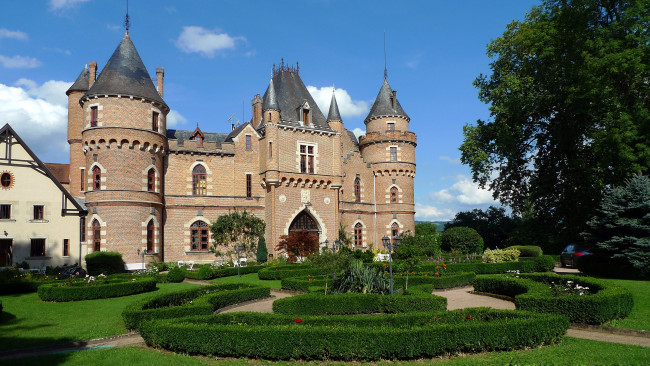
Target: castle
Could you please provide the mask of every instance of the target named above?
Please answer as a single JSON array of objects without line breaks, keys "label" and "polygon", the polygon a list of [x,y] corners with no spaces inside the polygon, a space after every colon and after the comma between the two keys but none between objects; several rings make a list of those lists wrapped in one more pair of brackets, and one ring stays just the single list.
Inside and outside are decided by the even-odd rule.
[{"label": "castle", "polygon": [[252,119],[225,133],[204,132],[198,124],[194,130],[166,129],[166,120],[170,109],[163,98],[164,68],[156,67],[156,87],[127,32],[99,75],[96,62],[90,62],[68,90],[68,140],[70,147],[69,192],[85,204],[88,214],[81,219],[80,252],[85,255],[94,251],[120,251],[126,262],[140,262],[140,250],[146,249],[147,261],[212,261],[216,258],[208,250],[213,244],[208,225],[222,215],[237,210],[245,210],[265,221],[268,252],[277,256],[274,248],[280,237],[294,230],[307,230],[317,233],[321,243],[337,239],[341,225],[348,232],[357,248],[381,247],[381,238],[414,229],[414,188],[416,135],[409,131],[409,118],[385,78],[366,120],[366,134],[358,139],[344,127],[334,93],[327,117],[322,113],[300,78],[298,67],[274,66],[272,78],[263,96],[257,95],[252,99]]}]

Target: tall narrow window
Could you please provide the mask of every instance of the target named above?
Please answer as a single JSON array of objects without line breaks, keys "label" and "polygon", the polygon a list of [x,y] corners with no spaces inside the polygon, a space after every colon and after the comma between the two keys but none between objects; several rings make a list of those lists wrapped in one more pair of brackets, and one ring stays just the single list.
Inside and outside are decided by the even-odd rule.
[{"label": "tall narrow window", "polygon": [[83,216],[80,220],[80,240],[82,243],[86,241],[86,229],[87,231],[86,224],[86,218],[84,217]]},{"label": "tall narrow window", "polygon": [[153,220],[150,220],[147,226],[147,252],[149,253],[153,253],[154,251],[154,231],[155,229]]},{"label": "tall narrow window", "polygon": [[33,208],[33,220],[43,220],[44,218],[44,206],[42,205],[34,205]]},{"label": "tall narrow window", "polygon": [[153,112],[152,115],[152,130],[154,131],[158,131],[159,125],[159,113],[157,112]]},{"label": "tall narrow window", "polygon": [[398,191],[397,187],[391,187],[390,192],[390,201],[391,203],[395,203],[398,202]]},{"label": "tall narrow window", "polygon": [[304,126],[309,126],[310,124],[310,117],[309,110],[307,109],[303,109],[303,118]]},{"label": "tall narrow window", "polygon": [[93,190],[100,190],[101,188],[101,169],[97,166],[96,165],[93,169]]},{"label": "tall narrow window", "polygon": [[269,142],[269,149],[268,151],[269,159],[272,159],[273,157],[273,143],[271,142]]},{"label": "tall narrow window", "polygon": [[300,145],[300,169],[301,173],[314,173],[314,145]]},{"label": "tall narrow window", "polygon": [[399,236],[399,226],[395,221],[391,226],[391,235],[393,239]]},{"label": "tall narrow window", "polygon": [[357,223],[354,228],[354,242],[356,247],[363,247],[363,237],[362,233],[363,227],[361,223]]},{"label": "tall narrow window", "polygon": [[394,131],[395,129],[395,123],[393,122],[388,122],[387,125],[387,130],[390,131]]},{"label": "tall narrow window", "polygon": [[85,173],[85,169],[81,169],[80,172],[81,170],[80,188],[80,191],[84,191],[85,189],[85,179],[86,181]]},{"label": "tall narrow window", "polygon": [[93,244],[93,251],[100,251],[101,247],[101,226],[98,220],[94,220],[92,224]]},{"label": "tall narrow window", "polygon": [[7,204],[2,204],[4,205],[0,205],[0,219],[11,219],[11,205]]},{"label": "tall narrow window", "polygon": [[91,109],[90,123],[91,127],[97,127],[98,121],[98,107],[96,106],[92,106]]},{"label": "tall narrow window", "polygon": [[65,257],[70,256],[69,247],[69,239],[63,239],[63,251],[62,255]]},{"label": "tall narrow window", "polygon": [[200,221],[196,221],[190,226],[191,232],[191,250],[198,251],[196,250],[204,251],[208,251],[208,225],[204,222]]},{"label": "tall narrow window", "polygon": [[199,164],[194,167],[193,172],[193,195],[200,196],[206,195],[206,187],[207,175],[206,170],[204,166]]},{"label": "tall narrow window", "polygon": [[252,136],[250,135],[246,135],[246,150],[251,150],[252,148]]},{"label": "tall narrow window", "polygon": [[354,181],[354,188],[355,202],[361,202],[361,181],[359,177],[356,177]]},{"label": "tall narrow window", "polygon": [[250,174],[246,174],[246,198],[252,198],[252,175]]},{"label": "tall narrow window", "polygon": [[30,256],[33,257],[44,257],[45,255],[45,239],[31,239],[31,243]]},{"label": "tall narrow window", "polygon": [[147,187],[149,192],[154,192],[155,190],[155,170],[152,168],[148,171],[147,176],[147,183],[148,181]]},{"label": "tall narrow window", "polygon": [[390,149],[390,161],[397,161],[397,147],[393,146],[391,146]]}]

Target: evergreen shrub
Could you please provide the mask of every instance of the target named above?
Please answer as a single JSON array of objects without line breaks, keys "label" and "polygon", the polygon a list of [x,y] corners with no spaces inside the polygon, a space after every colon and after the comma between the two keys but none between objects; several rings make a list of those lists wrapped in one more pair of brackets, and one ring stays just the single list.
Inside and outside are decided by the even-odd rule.
[{"label": "evergreen shrub", "polygon": [[124,272],[124,263],[122,259],[122,254],[118,252],[107,252],[97,251],[90,254],[86,255],[85,259],[87,268],[87,273],[92,276],[96,276],[100,274],[106,275],[120,273]]},{"label": "evergreen shrub", "polygon": [[167,281],[173,283],[179,283],[184,281],[185,275],[187,271],[183,268],[177,267],[170,269],[168,273],[167,274]]},{"label": "evergreen shrub", "polygon": [[515,245],[505,248],[506,249],[514,249],[519,250],[520,253],[520,257],[537,257],[542,255],[543,253],[542,248],[538,246],[533,246],[531,245],[527,246],[519,245]]},{"label": "evergreen shrub", "polygon": [[[519,258],[518,262],[487,263],[471,262],[448,264],[446,267],[446,273],[469,272],[473,272],[477,274],[495,274],[506,273],[509,271],[520,271],[520,273],[545,272],[551,271],[555,266],[556,260],[551,256],[547,255],[543,255],[538,257],[524,258]],[[428,263],[418,266],[417,271],[423,272],[428,271],[435,271],[436,267],[440,267],[440,264],[434,263]]]},{"label": "evergreen shrub", "polygon": [[457,251],[463,254],[482,253],[484,246],[483,240],[476,230],[466,227],[456,227],[445,230],[440,237],[441,245],[440,246],[442,250],[448,252]]},{"label": "evergreen shrub", "polygon": [[453,311],[434,311],[399,314],[386,314],[343,316],[304,316],[252,313],[234,313],[189,317],[181,319],[155,319],[143,323],[139,330],[148,345],[176,352],[224,357],[244,357],[256,359],[285,360],[344,360],[373,361],[381,359],[412,359],[431,358],[451,353],[500,351],[538,347],[544,344],[553,344],[561,339],[569,326],[568,319],[562,315],[507,311],[482,308],[473,308]]},{"label": "evergreen shrub", "polygon": [[128,279],[121,278],[109,279],[107,283],[99,284],[93,284],[83,280],[72,283],[60,283],[46,284],[39,286],[37,293],[42,301],[65,302],[118,297],[153,291],[156,289],[156,279],[147,277],[143,278],[132,277]]},{"label": "evergreen shrub", "polygon": [[[237,267],[226,267],[213,269],[210,265],[204,265],[199,268],[199,271],[185,271],[185,278],[195,279],[200,280],[207,280],[224,277],[235,276],[239,273]],[[252,266],[240,267],[240,272],[243,276],[243,274],[255,273],[267,266],[259,265],[257,266]]]},{"label": "evergreen shrub", "polygon": [[492,250],[488,249],[483,252],[482,258],[483,263],[495,263],[510,262],[517,261],[520,255],[520,251],[517,249],[496,249]]},{"label": "evergreen shrub", "polygon": [[311,266],[305,265],[283,265],[279,266],[267,266],[257,272],[260,280],[279,280],[290,277],[298,277],[302,276],[306,277],[308,275],[317,276],[321,274],[320,269]]}]

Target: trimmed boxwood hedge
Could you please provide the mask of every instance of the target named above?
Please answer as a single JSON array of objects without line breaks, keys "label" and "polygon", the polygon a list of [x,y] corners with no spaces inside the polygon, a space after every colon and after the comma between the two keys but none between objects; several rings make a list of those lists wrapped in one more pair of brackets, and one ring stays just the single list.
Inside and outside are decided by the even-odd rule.
[{"label": "trimmed boxwood hedge", "polygon": [[273,302],[273,312],[280,314],[319,315],[367,314],[380,313],[400,313],[418,311],[428,311],[445,310],[447,306],[447,298],[431,295],[432,286],[428,284],[410,287],[408,294],[392,296],[388,295],[348,293],[344,294],[330,294],[312,293],[279,299]]},{"label": "trimmed boxwood hedge", "polygon": [[[477,274],[494,274],[505,273],[509,271],[520,271],[520,273],[545,272],[551,271],[555,266],[555,261],[553,257],[548,255],[541,255],[543,256],[528,258],[520,258],[518,262],[484,263],[472,262],[448,264],[446,267],[446,272],[473,272]],[[417,270],[421,272],[428,271],[437,271],[436,267],[440,266],[440,264],[431,263],[418,266]]]},{"label": "trimmed boxwood hedge", "polygon": [[[187,278],[199,280],[207,280],[224,277],[231,276],[235,276],[239,273],[236,267],[227,267],[215,269],[208,267],[203,267],[196,271],[185,271],[185,277]],[[240,267],[240,272],[242,275],[252,273],[256,273],[267,266],[258,265],[256,266],[252,266]],[[203,269],[208,268],[209,270]]]},{"label": "trimmed boxwood hedge", "polygon": [[536,246],[515,245],[505,248],[506,249],[516,249],[520,251],[520,257],[537,257],[542,255],[544,253],[543,252],[541,248],[542,247]]},{"label": "trimmed boxwood hedge", "polygon": [[86,265],[88,274],[95,276],[100,274],[104,274],[106,275],[124,272],[124,262],[122,258],[122,254],[118,252],[107,252],[97,251],[85,256]]},{"label": "trimmed boxwood hedge", "polygon": [[[591,324],[601,324],[610,320],[627,317],[633,308],[633,298],[628,289],[606,283],[598,279],[586,277],[548,274],[528,274],[517,277],[492,275],[477,277],[473,282],[474,288],[478,291],[503,295],[514,297],[516,309],[533,311],[543,313],[555,313],[567,315],[572,323]],[[553,297],[549,286],[551,282],[564,282],[568,280],[587,287],[592,294],[583,296],[574,295]]]},{"label": "trimmed boxwood hedge", "polygon": [[305,265],[284,265],[278,266],[267,267],[259,271],[258,274],[260,280],[281,280],[285,278],[294,277],[298,277],[302,276],[306,277],[307,275],[318,276],[322,274],[320,270],[311,266]]},{"label": "trimmed boxwood hedge", "polygon": [[507,311],[481,308],[463,310],[421,313],[346,316],[308,316],[300,318],[301,322],[297,324],[294,316],[273,314],[235,313],[189,317],[181,319],[157,319],[144,322],[140,328],[140,334],[149,346],[162,348],[176,352],[224,357],[242,357],[278,360],[300,359],[313,360],[362,360],[431,358],[451,353],[468,352],[501,351],[526,348],[559,342],[569,326],[568,319],[562,315]]},{"label": "trimmed boxwood hedge", "polygon": [[51,284],[44,284],[38,287],[38,294],[41,300],[46,301],[62,302],[109,298],[125,296],[135,294],[152,291],[156,290],[156,280],[153,278],[138,278],[134,277],[131,279],[126,279],[122,278],[110,279],[108,283],[89,284],[85,281],[68,284],[64,282],[60,282]]},{"label": "trimmed boxwood hedge", "polygon": [[220,284],[199,287],[171,293],[149,297],[138,301],[126,307],[122,313],[123,318],[127,329],[137,329],[143,320],[152,319],[159,319],[176,318],[191,315],[204,315],[211,314],[217,309],[242,302],[270,296],[270,288],[244,284]]}]

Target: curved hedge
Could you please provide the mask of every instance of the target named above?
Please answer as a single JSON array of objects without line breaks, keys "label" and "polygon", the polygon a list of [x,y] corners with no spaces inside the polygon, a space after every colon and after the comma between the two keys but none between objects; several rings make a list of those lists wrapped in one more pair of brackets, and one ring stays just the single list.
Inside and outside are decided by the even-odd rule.
[{"label": "curved hedge", "polygon": [[149,297],[136,302],[128,306],[123,310],[122,315],[127,329],[137,329],[142,321],[150,319],[161,319],[174,318],[192,315],[206,315],[211,314],[217,309],[242,302],[270,296],[270,288],[244,284],[220,284],[199,287],[171,293]]},{"label": "curved hedge", "polygon": [[505,248],[506,249],[516,249],[520,251],[520,257],[537,257],[542,255],[544,253],[543,252],[541,248],[542,247],[529,245],[530,246],[520,245],[515,245]]},{"label": "curved hedge", "polygon": [[428,311],[445,310],[447,306],[447,298],[431,295],[432,288],[429,284],[411,287],[408,294],[392,296],[388,295],[347,293],[343,294],[328,294],[312,293],[279,299],[273,302],[273,312],[280,314],[323,315],[365,314],[384,313],[400,313],[418,311]]},{"label": "curved hedge", "polygon": [[305,316],[298,324],[294,316],[287,315],[252,313],[235,313],[189,317],[181,319],[158,319],[144,322],[140,328],[140,333],[148,345],[177,352],[225,357],[242,357],[278,360],[298,359],[317,360],[362,360],[430,358],[451,353],[513,350],[554,343],[560,340],[569,326],[568,319],[561,315],[474,308],[461,310],[423,313],[391,314],[344,316]]},{"label": "curved hedge", "polygon": [[[475,290],[514,297],[515,306],[519,310],[526,310],[544,313],[554,313],[567,315],[572,323],[591,324],[601,324],[609,320],[626,317],[631,312],[633,305],[633,299],[631,294],[627,289],[617,286],[611,285],[597,279],[585,277],[547,274],[528,274],[517,277],[509,276],[484,276],[476,278],[473,282]],[[592,294],[583,296],[574,295],[553,297],[548,284],[556,281],[573,281],[578,284],[588,287]]]},{"label": "curved hedge", "polygon": [[310,275],[315,276],[321,275],[322,273],[320,270],[311,266],[303,265],[284,265],[280,266],[267,267],[258,271],[258,276],[260,280],[281,280],[285,278]]},{"label": "curved hedge", "polygon": [[156,280],[152,278],[134,278],[130,279],[124,279],[120,278],[111,280],[107,283],[89,284],[85,281],[71,284],[64,283],[44,284],[38,287],[37,293],[41,300],[46,301],[62,302],[87,300],[118,297],[125,296],[156,290]]},{"label": "curved hedge", "polygon": [[[519,271],[520,273],[547,272],[552,270],[555,266],[555,261],[553,257],[548,255],[542,255],[537,257],[521,258],[516,262],[486,263],[472,262],[448,264],[446,267],[446,273],[469,272],[473,272],[477,274],[495,274],[506,273],[509,271]],[[417,267],[417,271],[435,271],[440,264],[433,263],[429,264],[423,264]]]},{"label": "curved hedge", "polygon": [[[202,270],[203,267],[196,271],[185,271],[185,277],[187,278],[199,280],[207,280],[224,277],[230,276],[234,276],[238,275],[238,271],[237,267],[226,267],[222,268],[214,269],[207,267],[211,270]],[[256,266],[252,266],[240,267],[240,274],[245,275],[243,274],[255,273],[266,267],[262,265],[258,265]]]}]

